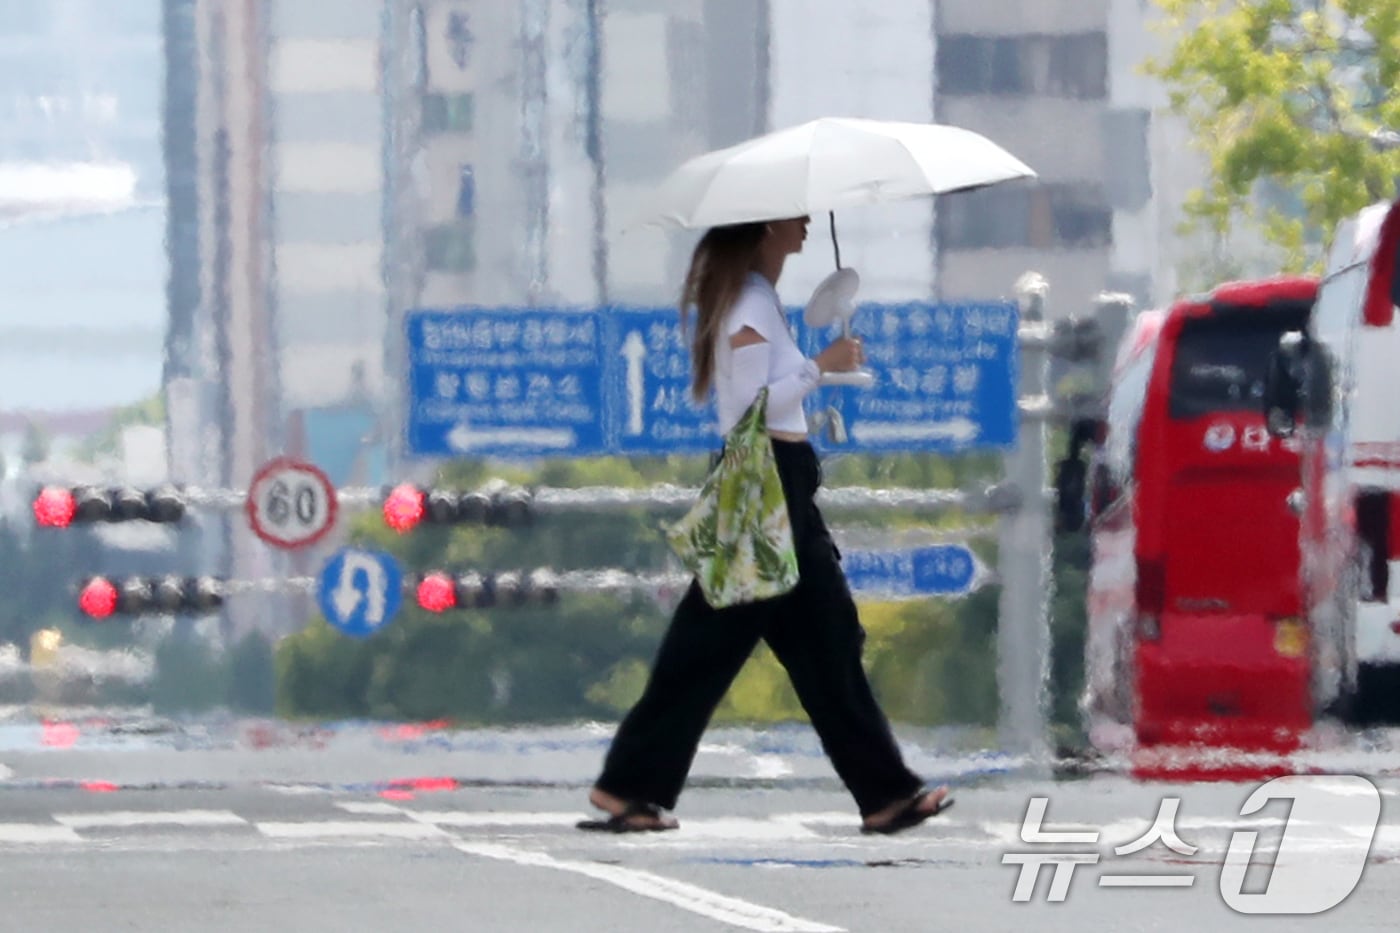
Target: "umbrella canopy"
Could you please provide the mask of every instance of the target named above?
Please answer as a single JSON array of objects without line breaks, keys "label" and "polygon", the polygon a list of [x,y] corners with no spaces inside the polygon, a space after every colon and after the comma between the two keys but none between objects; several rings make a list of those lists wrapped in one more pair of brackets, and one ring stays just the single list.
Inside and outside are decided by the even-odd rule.
[{"label": "umbrella canopy", "polygon": [[953,126],[845,118],[823,118],[696,157],[682,165],[665,180],[649,203],[640,224],[693,228],[794,217],[858,206],[953,192],[1036,175],[1029,167],[983,135]]}]

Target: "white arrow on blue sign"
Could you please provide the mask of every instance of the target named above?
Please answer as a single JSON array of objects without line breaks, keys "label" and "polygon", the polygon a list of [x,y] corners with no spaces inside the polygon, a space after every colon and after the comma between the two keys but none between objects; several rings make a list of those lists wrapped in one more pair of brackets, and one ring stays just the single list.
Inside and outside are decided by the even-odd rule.
[{"label": "white arrow on blue sign", "polygon": [[319,608],[328,621],[344,634],[358,638],[368,637],[388,623],[397,614],[402,601],[403,577],[396,561],[387,553],[346,547],[332,555],[325,564],[320,575],[317,595]]},{"label": "white arrow on blue sign", "polygon": [[[943,304],[861,304],[851,322],[852,332],[862,336],[867,368],[874,376],[874,385],[868,389],[842,388],[822,399],[821,404],[833,403],[841,412],[850,442],[838,444],[816,439],[823,448],[871,451],[913,450],[951,452],[975,449],[1008,448],[1015,442],[1017,422],[1018,314],[1015,304],[1007,302]],[[800,338],[807,353],[814,354],[831,336],[808,328]]]},{"label": "white arrow on blue sign", "polygon": [[898,596],[931,595],[955,595],[969,593],[975,586],[980,565],[973,552],[964,545],[935,545],[913,549],[870,551],[843,551],[842,566],[850,587],[857,591]]}]

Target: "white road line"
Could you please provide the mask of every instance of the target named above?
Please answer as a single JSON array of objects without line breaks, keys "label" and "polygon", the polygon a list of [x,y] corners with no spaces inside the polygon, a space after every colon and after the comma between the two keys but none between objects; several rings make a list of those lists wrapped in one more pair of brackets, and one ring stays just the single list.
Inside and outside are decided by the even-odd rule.
[{"label": "white road line", "polygon": [[91,813],[53,814],[53,820],[74,830],[101,828],[122,828],[169,825],[200,827],[227,825],[246,825],[248,821],[229,811],[217,810],[187,810],[183,811],[114,811]]},{"label": "white road line", "polygon": [[[856,830],[860,819],[850,812],[786,812],[758,818],[734,817],[680,817],[681,827],[676,831],[657,834],[640,834],[627,838],[636,843],[653,841],[660,845],[686,841],[800,841],[820,838],[817,828]],[[555,812],[489,811],[441,811],[413,810],[379,803],[347,804],[339,804],[348,811],[362,814],[399,815],[426,824],[457,829],[491,830],[497,828],[571,828],[587,815],[580,811]],[[953,818],[942,817],[928,825],[951,828],[969,826]]]},{"label": "white road line", "polygon": [[41,844],[64,843],[81,843],[85,841],[72,828],[56,825],[44,824],[0,823],[0,844]]},{"label": "white road line", "polygon": [[557,859],[547,854],[528,852],[497,845],[463,842],[455,842],[453,847],[467,854],[528,866],[572,872],[612,884],[638,895],[665,902],[699,915],[734,926],[763,933],[844,933],[843,928],[798,918],[780,911],[727,896],[691,884],[644,871],[612,865]]},{"label": "white road line", "polygon": [[[803,814],[791,814],[781,818],[739,818],[721,817],[682,819],[680,830],[656,835],[657,842],[664,840],[795,841],[818,838],[818,834],[804,825]],[[462,829],[479,829],[533,827],[573,827],[584,815],[578,812],[485,812],[400,810],[403,815],[426,824]],[[846,826],[855,826],[855,818],[847,814],[841,818]]]},{"label": "white road line", "polygon": [[255,828],[265,836],[278,839],[327,839],[356,838],[441,839],[451,838],[448,834],[434,826],[418,822],[362,821],[264,822],[254,823]]},{"label": "white road line", "polygon": [[13,770],[0,763],[0,780],[6,780],[13,776]]},{"label": "white road line", "polygon": [[337,801],[334,806],[351,814],[365,815],[403,816],[408,814],[403,808],[393,804],[381,802],[347,801]]},{"label": "white road line", "polygon": [[[853,828],[857,828],[859,824],[859,818],[855,813],[846,811],[812,811],[810,812],[795,812],[775,814],[770,817],[772,821],[807,826],[819,826]],[[937,822],[942,823],[946,820],[941,816]]]},{"label": "white road line", "polygon": [[765,842],[793,842],[820,838],[820,834],[798,822],[783,822],[766,819],[740,818],[710,818],[701,820],[683,821],[680,829],[673,834],[685,841],[696,840],[744,842],[760,841]]},{"label": "white road line", "polygon": [[571,827],[586,816],[580,812],[474,812],[452,811],[404,811],[404,815],[423,823],[440,826],[471,828],[515,827]]}]

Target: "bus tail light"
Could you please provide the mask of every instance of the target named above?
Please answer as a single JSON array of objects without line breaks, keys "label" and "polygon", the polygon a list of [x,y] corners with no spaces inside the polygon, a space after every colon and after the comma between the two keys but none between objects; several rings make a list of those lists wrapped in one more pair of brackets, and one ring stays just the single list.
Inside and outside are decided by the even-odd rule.
[{"label": "bus tail light", "polygon": [[1138,611],[1146,615],[1159,616],[1164,609],[1166,596],[1165,561],[1160,558],[1139,558],[1137,564],[1137,575],[1135,585],[1135,597]]},{"label": "bus tail light", "polygon": [[1295,659],[1304,657],[1307,652],[1307,631],[1303,622],[1297,618],[1289,617],[1274,620],[1273,645],[1275,653],[1281,657]]}]

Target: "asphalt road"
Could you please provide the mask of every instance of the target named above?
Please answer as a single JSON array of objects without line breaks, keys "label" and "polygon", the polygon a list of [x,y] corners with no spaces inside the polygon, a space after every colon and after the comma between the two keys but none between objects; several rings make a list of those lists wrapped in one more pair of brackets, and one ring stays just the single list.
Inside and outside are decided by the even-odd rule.
[{"label": "asphalt road", "polygon": [[[1317,916],[1248,916],[1226,904],[1226,852],[1236,831],[1258,830],[1246,892],[1261,893],[1286,863],[1317,874],[1347,858],[1370,828],[1324,826],[1279,856],[1288,809],[1281,800],[1250,816],[1240,811],[1261,782],[1180,784],[1140,782],[1110,771],[1059,779],[1008,766],[988,755],[947,756],[906,741],[912,760],[957,784],[957,806],[923,827],[894,838],[862,836],[849,801],[801,731],[716,733],[697,762],[696,781],[676,811],[683,827],[676,832],[613,836],[579,832],[572,823],[588,813],[584,793],[606,738],[594,729],[471,734],[364,725],[309,730],[265,723],[171,728],[89,720],[55,732],[28,722],[0,728],[0,931],[165,930],[763,931],[1104,930],[1394,929],[1394,904],[1400,897],[1400,838],[1395,800],[1400,773],[1373,743],[1365,760],[1343,760],[1338,770],[1366,770],[1380,791],[1381,815],[1358,884],[1339,906]],[[1182,855],[1161,841],[1127,852],[1155,823],[1165,801],[1178,800],[1172,824]],[[1027,842],[1025,817],[1045,799],[1041,831],[1089,833],[1093,842]],[[1024,904],[1013,901],[1022,868],[1015,858],[1052,855]],[[1340,805],[1358,789],[1341,779],[1319,776]],[[1063,901],[1051,900],[1055,864],[1068,869]]]}]

